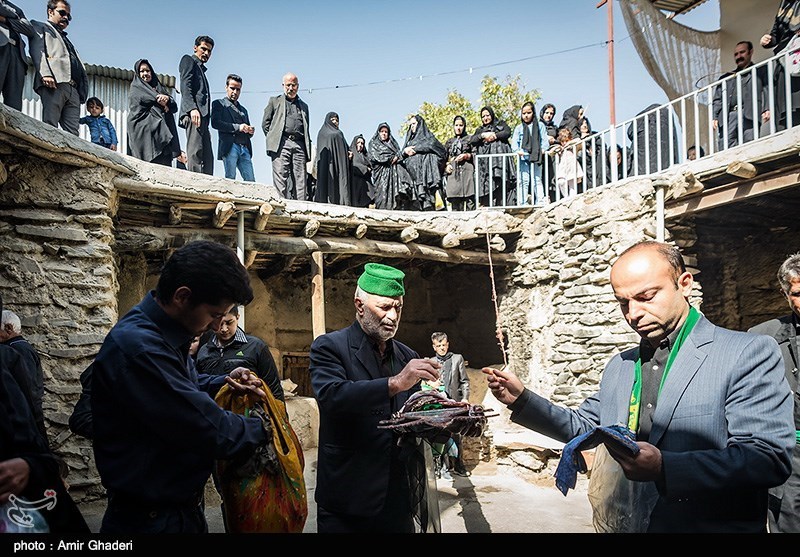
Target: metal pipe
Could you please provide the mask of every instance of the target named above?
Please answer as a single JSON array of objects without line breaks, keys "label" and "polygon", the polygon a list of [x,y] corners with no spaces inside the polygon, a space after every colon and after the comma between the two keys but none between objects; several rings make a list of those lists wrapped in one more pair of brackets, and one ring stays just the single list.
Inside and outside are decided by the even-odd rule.
[{"label": "metal pipe", "polygon": [[656,195],[656,240],[660,242],[665,242],[665,193],[667,185],[663,181],[659,181],[654,184]]},{"label": "metal pipe", "polygon": [[[245,222],[245,212],[240,210],[238,214],[237,233],[237,255],[241,263],[244,264],[245,258],[244,254],[245,236],[244,232]],[[239,306],[239,326],[245,331],[245,310],[244,306]]]}]

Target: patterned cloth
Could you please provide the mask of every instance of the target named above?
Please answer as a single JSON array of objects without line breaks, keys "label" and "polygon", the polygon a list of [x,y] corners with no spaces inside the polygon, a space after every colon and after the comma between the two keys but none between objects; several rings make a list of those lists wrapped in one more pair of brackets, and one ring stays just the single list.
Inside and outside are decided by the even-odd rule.
[{"label": "patterned cloth", "polygon": [[555,473],[556,485],[566,497],[568,490],[576,487],[577,472],[587,472],[587,466],[581,452],[595,447],[603,443],[611,443],[619,448],[627,450],[633,455],[637,454],[640,449],[635,439],[635,434],[624,425],[614,425],[597,427],[574,438],[564,446],[561,457]]}]

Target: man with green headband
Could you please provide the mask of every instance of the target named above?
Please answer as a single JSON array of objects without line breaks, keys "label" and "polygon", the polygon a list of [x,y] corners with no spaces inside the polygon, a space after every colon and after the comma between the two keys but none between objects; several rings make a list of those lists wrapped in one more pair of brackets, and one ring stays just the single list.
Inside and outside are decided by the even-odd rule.
[{"label": "man with green headband", "polygon": [[[625,425],[635,434],[637,450],[626,453],[610,443],[604,446],[613,459],[607,465],[620,471],[609,477],[635,498],[619,516],[640,517],[635,529],[604,529],[614,504],[619,506],[622,488],[593,503],[595,527],[601,531],[695,532],[766,532],[768,489],[784,482],[791,471],[791,453],[795,443],[792,400],[777,342],[768,336],[732,331],[714,325],[687,302],[693,287],[693,275],[686,270],[681,254],[673,245],[647,240],[625,250],[611,268],[610,281],[625,320],[641,338],[639,345],[612,358],[605,368],[599,390],[574,409],[559,406],[525,388],[513,373],[484,367],[492,394],[512,411],[511,420],[565,443],[598,427]],[[597,466],[592,471],[592,483],[601,471],[611,469]]]},{"label": "man with green headband", "polygon": [[401,270],[379,263],[368,263],[359,279],[354,298],[356,321],[346,328],[320,336],[313,342],[310,351],[310,377],[320,414],[319,441],[315,498],[317,505],[317,532],[325,533],[413,533],[419,528],[426,530],[429,525],[419,523],[421,510],[427,507],[424,470],[420,470],[417,450],[409,445],[400,446],[392,431],[378,428],[379,422],[390,418],[420,386],[421,380],[438,380],[440,365],[432,360],[420,358],[418,353],[394,338],[400,321],[405,293],[404,274]]}]

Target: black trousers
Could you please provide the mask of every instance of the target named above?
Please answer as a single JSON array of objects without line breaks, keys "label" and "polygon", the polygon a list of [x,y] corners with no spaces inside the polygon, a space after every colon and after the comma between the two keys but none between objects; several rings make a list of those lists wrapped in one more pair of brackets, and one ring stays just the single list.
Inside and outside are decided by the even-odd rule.
[{"label": "black trousers", "polygon": [[187,169],[193,172],[201,173],[209,175],[213,175],[214,167],[214,156],[209,125],[210,121],[210,117],[202,117],[200,127],[195,127],[189,119],[186,129],[186,136],[187,138],[186,151],[188,162]]},{"label": "black trousers", "polygon": [[197,534],[208,533],[208,527],[204,512],[204,505],[201,499],[196,503],[184,505],[162,504],[148,504],[123,499],[112,495],[109,500],[100,529],[100,534]]}]

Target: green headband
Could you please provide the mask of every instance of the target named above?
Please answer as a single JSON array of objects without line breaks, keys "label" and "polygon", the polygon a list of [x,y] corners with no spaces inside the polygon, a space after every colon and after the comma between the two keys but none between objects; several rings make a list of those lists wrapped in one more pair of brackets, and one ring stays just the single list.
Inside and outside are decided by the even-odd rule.
[{"label": "green headband", "polygon": [[388,297],[396,297],[403,296],[405,292],[403,281],[405,274],[404,272],[393,267],[377,263],[367,263],[364,268],[364,271],[358,280],[358,286],[364,291],[371,294]]}]

